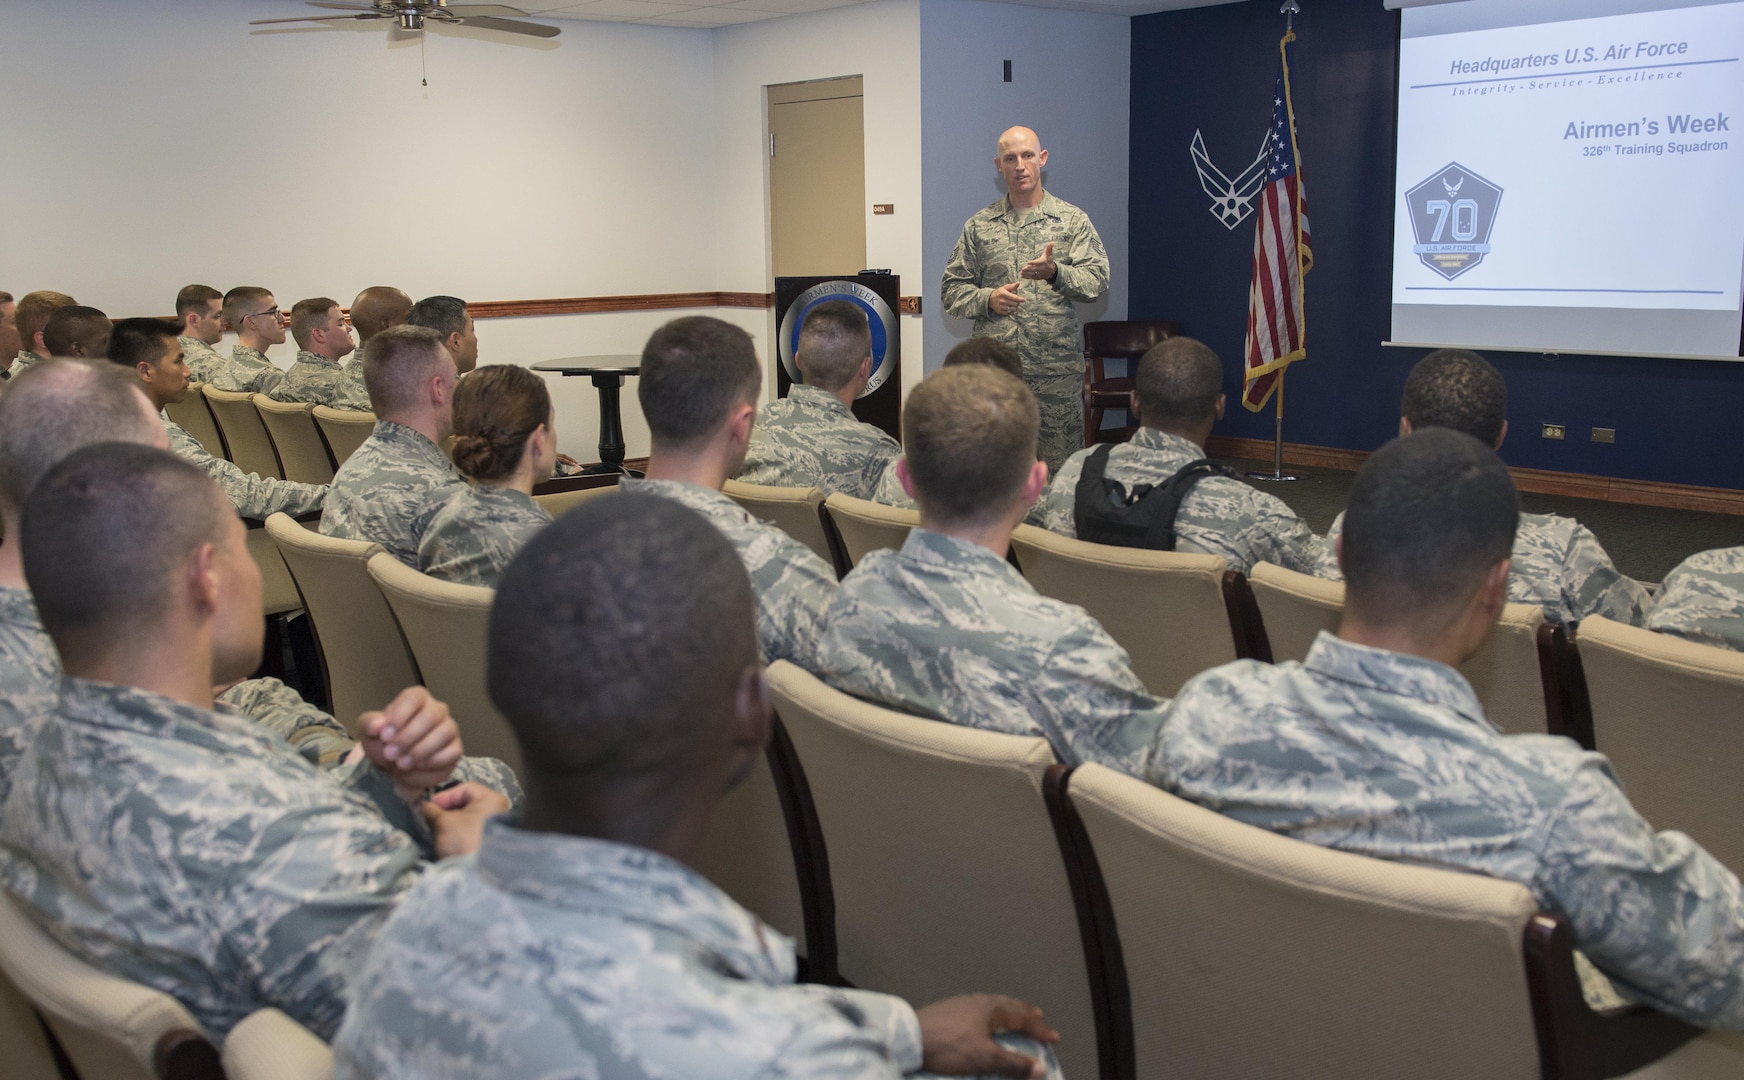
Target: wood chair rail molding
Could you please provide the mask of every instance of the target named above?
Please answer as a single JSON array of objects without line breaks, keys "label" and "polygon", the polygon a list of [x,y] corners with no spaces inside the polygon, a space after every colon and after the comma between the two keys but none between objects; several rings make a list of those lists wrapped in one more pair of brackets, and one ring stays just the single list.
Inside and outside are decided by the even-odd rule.
[{"label": "wood chair rail molding", "polygon": [[[610,296],[470,302],[467,309],[475,319],[578,314],[610,313],[718,307],[769,308],[774,307],[774,293],[712,291],[707,292],[665,293]],[[921,296],[899,297],[899,314],[916,315],[921,314]],[[173,316],[157,316],[170,321],[179,321]]]},{"label": "wood chair rail molding", "polygon": [[[1607,477],[1557,471],[1509,467],[1517,487],[1520,491],[1664,508],[1744,515],[1744,490]],[[1367,459],[1368,452],[1287,442],[1284,448],[1287,461],[1305,467],[1357,471]],[[1209,456],[1270,460],[1273,452],[1272,441],[1212,435],[1204,450]]]}]

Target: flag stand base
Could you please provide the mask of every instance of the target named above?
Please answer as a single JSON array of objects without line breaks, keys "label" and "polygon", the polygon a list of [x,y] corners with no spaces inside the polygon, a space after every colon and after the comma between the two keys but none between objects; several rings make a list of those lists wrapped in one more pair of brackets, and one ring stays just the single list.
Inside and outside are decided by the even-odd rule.
[{"label": "flag stand base", "polygon": [[1249,471],[1246,475],[1252,479],[1262,481],[1293,481],[1306,480],[1311,478],[1310,474],[1304,473],[1288,473],[1277,471]]},{"label": "flag stand base", "polygon": [[1245,473],[1249,478],[1260,481],[1281,482],[1290,482],[1309,479],[1311,474],[1299,472],[1285,472],[1283,462],[1283,449],[1282,428],[1283,424],[1282,405],[1282,378],[1280,374],[1279,384],[1276,389],[1277,397],[1277,408],[1274,447],[1274,463],[1271,472],[1256,470]]}]

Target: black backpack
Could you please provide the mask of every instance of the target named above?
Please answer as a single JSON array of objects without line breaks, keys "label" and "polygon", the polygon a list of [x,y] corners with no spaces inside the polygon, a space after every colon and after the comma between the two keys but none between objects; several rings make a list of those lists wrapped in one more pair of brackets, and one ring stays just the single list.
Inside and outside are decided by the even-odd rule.
[{"label": "black backpack", "polygon": [[1176,550],[1177,536],[1174,524],[1183,498],[1199,480],[1212,475],[1235,476],[1235,472],[1208,459],[1193,460],[1159,485],[1137,484],[1129,494],[1121,483],[1104,478],[1111,444],[1103,444],[1093,451],[1085,463],[1075,490],[1074,517],[1078,539],[1107,545],[1168,551]]}]

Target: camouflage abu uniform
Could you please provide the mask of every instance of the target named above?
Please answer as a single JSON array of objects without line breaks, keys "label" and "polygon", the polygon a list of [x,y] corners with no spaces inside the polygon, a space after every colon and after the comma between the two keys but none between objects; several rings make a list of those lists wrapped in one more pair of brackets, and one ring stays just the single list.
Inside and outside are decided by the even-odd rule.
[{"label": "camouflage abu uniform", "polygon": [[[1619,572],[1594,534],[1574,520],[1562,516],[1522,513],[1512,550],[1508,592],[1508,602],[1540,605],[1547,621],[1562,625],[1594,614],[1629,625],[1641,626],[1651,601],[1644,586]],[[1337,538],[1342,534],[1343,512],[1333,522],[1325,541],[1325,551],[1315,575],[1331,580],[1344,580],[1337,562]]]},{"label": "camouflage abu uniform", "polygon": [[296,517],[321,509],[329,494],[329,487],[314,485],[245,473],[233,463],[213,455],[188,432],[165,415],[160,415],[168,436],[171,450],[183,459],[199,467],[218,483],[241,517],[262,520],[280,511]]},{"label": "camouflage abu uniform", "polygon": [[418,547],[418,567],[426,574],[449,582],[495,588],[508,564],[533,535],[552,521],[552,516],[529,495],[507,487],[477,485],[450,493],[436,492],[444,503],[431,518]]},{"label": "camouflage abu uniform", "polygon": [[[65,947],[102,970],[169,993],[183,1003],[207,1032],[220,1041],[241,1018],[262,1007],[276,1006],[323,1038],[331,1038],[344,1010],[350,977],[398,895],[413,883],[422,865],[420,845],[377,810],[387,778],[369,767],[352,773],[347,788],[313,769],[277,738],[246,722],[131,688],[66,677],[59,707],[20,760],[0,821],[0,877],[33,918]],[[374,787],[375,802],[348,787]]]},{"label": "camouflage abu uniform", "polygon": [[776,486],[818,487],[827,493],[841,493],[858,498],[870,498],[885,467],[902,454],[900,444],[881,429],[861,421],[832,393],[813,386],[793,385],[785,399],[763,404],[758,411],[746,461],[737,478],[743,483]]},{"label": "camouflage abu uniform", "polygon": [[870,499],[881,504],[899,508],[918,509],[918,505],[904,490],[896,470],[896,461],[892,460],[884,469]]},{"label": "camouflage abu uniform", "polygon": [[[405,898],[376,941],[335,1044],[335,1080],[436,1080],[481,1077],[609,1077],[613,1080],[768,1078],[893,1079],[921,1065],[920,1029],[912,1007],[897,998],[862,990],[795,984],[794,946],[695,872],[659,853],[597,839],[525,832],[492,820],[477,856],[452,861],[434,870]],[[1004,1036],[1000,1040],[1020,1052],[1042,1057],[1040,1046]]]},{"label": "camouflage abu uniform", "polygon": [[8,371],[8,378],[15,378],[31,367],[43,362],[45,359],[31,349],[25,348],[18,353]]},{"label": "camouflage abu uniform", "polygon": [[706,517],[732,543],[749,575],[758,599],[757,628],[760,651],[766,663],[783,658],[808,671],[817,671],[816,651],[826,611],[838,585],[833,571],[814,551],[778,528],[756,518],[724,494],[704,486],[679,482],[630,478],[619,483],[621,492],[649,494],[671,499]]},{"label": "camouflage abu uniform", "polygon": [[1463,675],[1432,660],[1356,645],[1322,632],[1303,663],[1234,662],[1190,680],[1166,712],[1149,780],[1166,790],[1237,819],[1293,838],[1368,856],[1487,874],[1524,885],[1544,911],[1569,920],[1577,944],[1625,993],[1702,1026],[1744,1030],[1744,901],[1737,878],[1681,832],[1655,832],[1631,807],[1606,759],[1558,736],[1498,734]]},{"label": "camouflage abu uniform", "polygon": [[339,361],[300,349],[295,361],[282,378],[267,394],[275,400],[283,402],[308,402],[338,409],[366,412],[370,410],[370,402]]},{"label": "camouflage abu uniform", "polygon": [[221,390],[245,393],[268,393],[282,381],[284,373],[259,350],[236,343],[229,358],[215,368],[207,384]]},{"label": "camouflage abu uniform", "polygon": [[[1013,210],[1008,195],[970,217],[944,271],[941,289],[944,308],[953,316],[975,320],[974,336],[994,337],[1014,347],[1022,357],[1025,381],[1038,398],[1041,415],[1040,457],[1055,471],[1083,444],[1082,381],[1084,368],[1082,339],[1073,303],[1092,303],[1107,291],[1110,275],[1107,253],[1092,223],[1082,210],[1044,191],[1040,204],[1032,210]],[[993,290],[1020,281],[1018,293],[1025,302],[1010,317],[993,314],[987,302]],[[1051,241],[1058,274],[1052,282],[1022,279],[1019,273],[1028,262],[1041,256]]]},{"label": "camouflage abu uniform", "polygon": [[1687,558],[1666,576],[1645,622],[1648,629],[1677,636],[1695,642],[1744,652],[1744,546],[1700,552]]},{"label": "camouflage abu uniform", "polygon": [[418,567],[418,548],[427,525],[441,505],[440,489],[460,490],[465,483],[438,446],[423,434],[393,421],[378,420],[370,436],[337,471],[320,524],[320,533],[340,538],[376,542],[410,568]]},{"label": "camouflage abu uniform", "polygon": [[[1230,477],[1212,476],[1200,480],[1182,500],[1177,519],[1178,551],[1221,555],[1234,570],[1250,574],[1253,565],[1264,560],[1304,574],[1313,574],[1324,556],[1325,543],[1281,500]],[[1106,479],[1123,483],[1129,492],[1135,484],[1160,485],[1186,464],[1205,457],[1204,450],[1188,439],[1147,426],[1139,428],[1130,441],[1113,447],[1107,459]],[[1076,488],[1092,448],[1076,452],[1058,472],[1030,518],[1052,532],[1076,539]]]},{"label": "camouflage abu uniform", "polygon": [[52,710],[58,691],[61,668],[57,650],[43,628],[32,597],[27,590],[0,586],[0,806],[4,805],[14,768],[44,717]]},{"label": "camouflage abu uniform", "polygon": [[873,551],[845,578],[829,610],[819,657],[819,675],[836,689],[904,712],[1001,733],[1046,738],[1063,764],[1096,762],[1137,776],[1146,765],[1167,699],[1153,698],[1132,671],[1128,655],[1084,609],[1040,596],[1010,564],[982,546],[918,528],[911,531],[901,551]]},{"label": "camouflage abu uniform", "polygon": [[183,350],[185,361],[191,372],[193,381],[201,383],[211,383],[229,364],[229,359],[216,351],[214,347],[200,339],[187,336],[179,336],[178,340]]}]

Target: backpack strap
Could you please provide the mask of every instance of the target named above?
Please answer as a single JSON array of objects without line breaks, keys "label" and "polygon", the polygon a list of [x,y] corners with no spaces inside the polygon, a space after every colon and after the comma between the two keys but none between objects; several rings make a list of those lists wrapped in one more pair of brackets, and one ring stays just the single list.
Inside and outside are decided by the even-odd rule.
[{"label": "backpack strap", "polygon": [[1184,466],[1160,485],[1136,484],[1129,493],[1122,483],[1106,479],[1106,467],[1112,444],[1102,444],[1086,459],[1075,492],[1074,518],[1078,537],[1091,542],[1164,551],[1174,551],[1178,537],[1174,528],[1181,501],[1198,481],[1213,475],[1235,477],[1235,472],[1208,459],[1198,459]]}]

